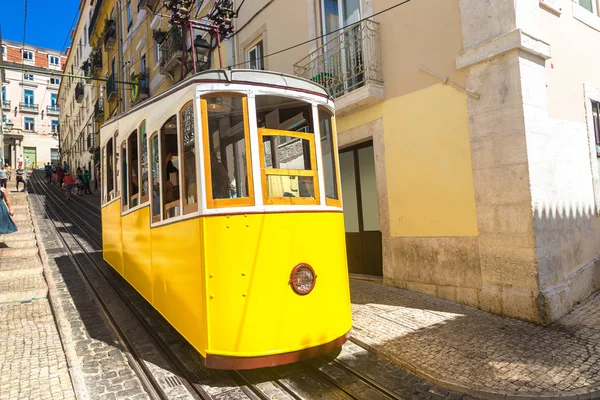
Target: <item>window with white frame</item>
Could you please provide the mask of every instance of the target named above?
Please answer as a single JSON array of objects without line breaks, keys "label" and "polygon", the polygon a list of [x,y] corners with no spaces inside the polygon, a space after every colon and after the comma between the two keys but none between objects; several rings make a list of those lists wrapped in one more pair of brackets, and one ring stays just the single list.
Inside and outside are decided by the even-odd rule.
[{"label": "window with white frame", "polygon": [[597,12],[597,7],[596,0],[578,0],[579,5],[591,12],[596,14]]},{"label": "window with white frame", "polygon": [[50,55],[49,58],[49,64],[55,66],[59,66],[60,64],[60,59],[59,57]]},{"label": "window with white frame", "polygon": [[50,84],[55,85],[59,85],[60,83],[60,78],[51,77],[50,80]]},{"label": "window with white frame", "polygon": [[133,22],[132,19],[132,11],[131,0],[128,0],[126,5],[127,11],[127,30],[129,31],[131,27]]},{"label": "window with white frame", "polygon": [[51,133],[57,133],[58,129],[58,120],[52,120],[51,123]]},{"label": "window with white frame", "polygon": [[7,54],[7,49],[5,45],[2,45],[2,59],[5,60],[6,60]]},{"label": "window with white frame", "polygon": [[24,117],[24,130],[27,131],[34,131],[35,129],[35,119],[32,117]]},{"label": "window with white frame", "polygon": [[1,93],[2,103],[6,102],[7,93],[7,89],[6,86],[2,86]]},{"label": "window with white frame", "polygon": [[160,47],[159,43],[155,40],[154,41],[154,47],[153,45],[154,51],[154,56],[155,66],[158,66],[158,64],[160,57]]},{"label": "window with white frame", "polygon": [[264,70],[263,55],[263,43],[261,39],[258,43],[248,50],[247,55],[249,69],[253,69]]},{"label": "window with white frame", "polygon": [[33,61],[34,59],[34,55],[33,51],[25,50],[23,50],[23,59],[26,60]]},{"label": "window with white frame", "polygon": [[34,75],[31,73],[24,73],[24,80],[26,80],[33,81],[34,79]]},{"label": "window with white frame", "polygon": [[34,103],[34,91],[30,89],[24,89],[24,103],[28,105],[33,105]]}]

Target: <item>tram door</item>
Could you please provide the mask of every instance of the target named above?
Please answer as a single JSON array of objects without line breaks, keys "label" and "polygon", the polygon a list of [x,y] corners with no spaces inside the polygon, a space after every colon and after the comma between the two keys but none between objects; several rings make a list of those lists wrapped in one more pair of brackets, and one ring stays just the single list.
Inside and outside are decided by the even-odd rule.
[{"label": "tram door", "polygon": [[348,265],[350,273],[367,275],[382,276],[382,236],[379,223],[379,215],[375,169],[374,154],[372,142],[367,142],[354,147],[341,150],[339,156],[346,236]]}]

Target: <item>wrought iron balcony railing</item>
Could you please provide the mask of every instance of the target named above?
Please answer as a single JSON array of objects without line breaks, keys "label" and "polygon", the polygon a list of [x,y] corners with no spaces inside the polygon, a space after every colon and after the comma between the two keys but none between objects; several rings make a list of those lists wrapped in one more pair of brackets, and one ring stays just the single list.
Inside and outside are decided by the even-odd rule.
[{"label": "wrought iron balcony railing", "polygon": [[98,122],[99,121],[103,120],[104,116],[104,102],[102,98],[101,98],[96,101],[96,102],[94,106],[94,120]]},{"label": "wrought iron balcony railing", "polygon": [[80,103],[83,101],[84,93],[84,86],[82,82],[78,82],[75,88],[75,98],[78,103]]},{"label": "wrought iron balcony railing", "polygon": [[181,28],[175,24],[168,33],[160,45],[160,58],[159,65],[161,73],[169,73],[175,66],[180,65],[183,45],[183,40]]},{"label": "wrought iron balcony railing", "polygon": [[39,106],[38,104],[34,104],[22,102],[20,102],[19,105],[19,109],[20,111],[33,112],[38,112],[39,110]]},{"label": "wrought iron balcony railing", "polygon": [[105,49],[111,49],[113,46],[116,40],[116,24],[114,20],[106,20],[103,34],[103,38]]},{"label": "wrought iron balcony railing", "polygon": [[116,81],[116,77],[115,73],[112,73],[109,77],[107,82],[106,84],[106,88],[107,98],[110,100],[113,96],[113,95],[117,94],[118,90],[117,84]]},{"label": "wrought iron balcony railing", "polygon": [[11,101],[10,100],[6,100],[2,102],[2,108],[6,110],[10,110],[11,105]]},{"label": "wrought iron balcony railing", "polygon": [[51,115],[55,115],[59,114],[60,110],[59,106],[55,105],[54,106],[50,105],[48,105],[47,108],[47,114]]},{"label": "wrought iron balcony railing", "polygon": [[382,83],[379,36],[379,23],[369,20],[365,20],[345,30],[328,41],[322,46],[301,60],[294,64],[294,74],[318,83],[327,88],[334,97],[338,98],[370,83]]}]

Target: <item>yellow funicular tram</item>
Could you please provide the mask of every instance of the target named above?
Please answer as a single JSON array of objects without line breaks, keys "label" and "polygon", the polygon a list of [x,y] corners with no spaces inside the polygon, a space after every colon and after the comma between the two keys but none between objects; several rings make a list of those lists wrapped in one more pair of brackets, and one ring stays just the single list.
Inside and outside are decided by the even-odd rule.
[{"label": "yellow funicular tram", "polygon": [[246,369],[287,363],[324,354],[342,346],[352,325],[333,100],[321,86],[304,79],[280,73],[252,70],[210,70],[194,75],[101,126],[103,258],[116,270],[182,334],[202,356],[207,367],[219,369]]}]

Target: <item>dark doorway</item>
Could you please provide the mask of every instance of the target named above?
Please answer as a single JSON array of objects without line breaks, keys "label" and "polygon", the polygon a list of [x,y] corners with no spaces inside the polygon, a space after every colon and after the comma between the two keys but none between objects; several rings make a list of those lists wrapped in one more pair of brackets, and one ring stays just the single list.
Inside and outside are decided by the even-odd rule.
[{"label": "dark doorway", "polygon": [[377,276],[382,276],[382,236],[379,223],[378,196],[376,182],[374,151],[372,141],[341,150],[339,159],[340,163],[341,180],[346,234],[348,264],[350,273]]}]

